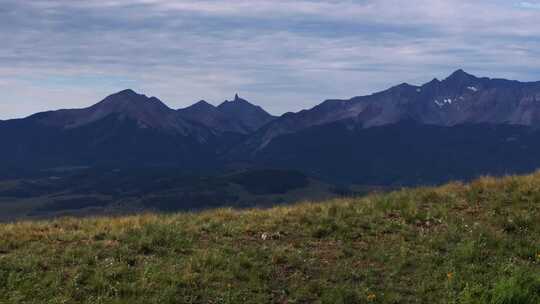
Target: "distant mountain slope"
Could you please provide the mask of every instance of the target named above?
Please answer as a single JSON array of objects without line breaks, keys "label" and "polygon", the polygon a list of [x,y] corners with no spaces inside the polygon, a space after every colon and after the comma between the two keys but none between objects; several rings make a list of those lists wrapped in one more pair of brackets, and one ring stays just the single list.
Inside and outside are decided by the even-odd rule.
[{"label": "distant mountain slope", "polygon": [[168,164],[188,167],[215,166],[215,154],[222,144],[227,145],[238,140],[235,136],[221,138],[210,128],[187,121],[156,98],[138,94],[131,90],[125,90],[109,96],[95,105],[82,109],[69,109],[39,113],[26,118],[6,121],[0,125],[0,137],[4,146],[0,153],[0,164],[25,167],[30,166],[38,168],[52,166],[89,165],[101,164],[122,165]]},{"label": "distant mountain slope", "polygon": [[256,150],[265,146],[274,138],[283,134],[293,133],[313,126],[322,125],[348,119],[353,119],[364,127],[381,126],[407,120],[412,120],[422,124],[445,126],[480,123],[520,125],[540,128],[540,82],[525,83],[500,79],[478,78],[459,69],[443,81],[435,79],[421,86],[402,84],[372,95],[357,97],[347,100],[328,100],[309,110],[286,114],[272,122],[254,134],[246,143],[247,150]]},{"label": "distant mountain slope", "polygon": [[61,127],[66,129],[79,127],[102,119],[112,114],[117,114],[121,117],[131,119],[135,121],[143,128],[151,127],[166,130],[170,130],[185,131],[182,122],[175,117],[175,111],[169,108],[158,99],[154,97],[148,97],[144,95],[138,94],[131,90],[126,90],[113,94],[96,104],[87,108],[79,109],[66,109],[35,114],[27,118],[49,126],[54,126]]},{"label": "distant mountain slope", "polygon": [[393,124],[369,128],[364,128],[353,120],[349,120],[309,128],[302,131],[277,137],[255,154],[252,161],[263,166],[296,169],[320,178],[337,182],[365,184],[396,185],[434,184],[455,180],[467,180],[485,174],[502,175],[510,173],[518,173],[531,172],[540,167],[540,132],[524,126],[479,124],[465,124],[453,127],[429,125],[423,125],[413,121],[405,121]]},{"label": "distant mountain slope", "polygon": [[60,166],[91,166],[101,164],[107,164],[113,166],[135,165],[140,166],[152,164],[177,165],[189,167],[215,164],[215,144],[217,140],[211,133],[201,129],[189,136],[141,126],[140,121],[118,114],[111,114],[99,120],[74,128],[64,129],[52,126],[45,126],[35,121],[14,121],[0,127],[0,137],[3,143],[3,147],[0,151],[0,163],[4,169],[7,166],[39,169]]}]

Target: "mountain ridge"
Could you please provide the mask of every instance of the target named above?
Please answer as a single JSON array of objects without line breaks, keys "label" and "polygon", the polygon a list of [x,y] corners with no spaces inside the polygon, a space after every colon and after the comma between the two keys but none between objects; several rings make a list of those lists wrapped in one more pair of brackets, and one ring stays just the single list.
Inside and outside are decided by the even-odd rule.
[{"label": "mountain ridge", "polygon": [[[363,112],[364,108],[358,108],[357,103],[362,103],[366,99],[378,97],[398,97],[394,99],[412,97],[407,95],[414,91],[420,95],[426,90],[441,96],[436,96],[431,102],[441,108],[450,105],[462,96],[456,96],[452,99],[445,95],[450,95],[460,93],[474,93],[484,89],[489,90],[496,86],[501,86],[507,89],[512,87],[523,91],[538,90],[540,86],[540,81],[534,82],[525,82],[497,78],[477,77],[466,72],[462,69],[458,69],[443,80],[435,78],[431,81],[420,85],[405,83],[390,87],[389,89],[362,96],[356,96],[349,99],[328,99],[309,109],[302,110],[298,112],[289,112],[277,117],[269,114],[259,106],[250,103],[236,94],[233,100],[226,100],[217,106],[212,105],[203,100],[186,107],[176,110],[178,112],[195,107],[200,103],[204,103],[206,111],[217,109],[223,112],[233,112],[229,108],[241,106],[247,106],[250,111],[261,113],[265,116],[255,129],[259,128],[277,118],[289,118],[309,113],[330,111],[340,108],[349,113],[333,113],[330,118],[322,117],[317,121],[312,124],[318,124],[350,117]],[[126,89],[110,95],[101,101],[86,108],[70,109],[61,109],[36,113],[21,119],[43,116],[51,113],[100,108],[104,104],[108,104],[111,100],[115,104],[121,104],[125,107],[134,103],[139,105],[142,98],[155,103],[165,111],[173,110],[156,97],[148,97],[130,89]],[[523,124],[530,124],[527,120],[520,122],[519,118],[515,118],[508,123]],[[390,122],[375,120],[365,125],[378,125]],[[462,122],[458,120],[454,122],[442,122],[446,124],[456,124]],[[131,103],[121,103],[118,99],[129,100]],[[540,96],[533,95],[533,100],[537,101]],[[449,90],[460,90],[450,94]],[[118,110],[110,109],[114,112],[122,112]],[[426,123],[434,123],[428,119]],[[505,123],[503,120],[496,123]],[[481,87],[476,88],[475,84]],[[535,120],[534,123],[540,123]],[[3,120],[8,121],[13,119]]]},{"label": "mountain ridge", "polygon": [[370,95],[354,97],[346,100],[338,99],[326,100],[310,109],[281,116],[256,132],[247,142],[257,150],[263,148],[275,137],[285,134],[293,133],[309,127],[326,124],[348,119],[354,119],[365,127],[370,127],[391,124],[410,119],[426,124],[449,126],[470,123],[510,124],[531,126],[536,128],[540,127],[540,82],[523,82],[501,79],[479,78],[460,69],[441,81],[436,79],[419,86],[404,83]]},{"label": "mountain ridge", "polygon": [[[540,147],[536,144],[540,126],[540,82],[525,82],[477,77],[462,70],[458,70],[442,80],[435,79],[420,86],[402,83],[380,92],[348,99],[329,99],[309,109],[274,117],[260,107],[250,103],[236,94],[233,100],[214,106],[203,100],[185,108],[174,110],[155,97],[149,97],[128,89],[108,96],[101,101],[87,108],[61,110],[37,113],[26,118],[0,122],[0,137],[4,147],[0,154],[0,163],[6,166],[34,167],[40,169],[58,166],[93,166],[101,164],[135,166],[164,164],[184,169],[212,168],[217,170],[258,166],[300,169],[332,179],[368,182],[369,178],[392,184],[438,181],[445,181],[448,168],[462,168],[452,173],[455,178],[469,178],[479,174],[524,171],[535,169],[537,162],[528,155],[539,151]],[[400,155],[399,151],[412,150],[433,155],[431,167],[415,154]],[[418,166],[417,176],[397,174],[409,159],[411,165]],[[372,174],[382,174],[388,167],[395,171],[385,173],[390,178],[381,178]],[[368,158],[378,159],[380,155],[386,155],[388,160],[373,162]],[[475,145],[473,141],[482,142],[488,149]],[[332,148],[330,142],[341,147],[339,152]],[[433,166],[442,161],[452,166]],[[472,166],[471,170],[460,166],[465,163]],[[484,162],[486,153],[494,156]],[[438,142],[438,146],[431,146],[429,141]],[[461,159],[456,159],[451,155],[460,155]],[[387,153],[388,148],[397,153]],[[387,141],[396,141],[392,146]],[[512,155],[510,161],[505,155]],[[495,130],[489,126],[499,126]],[[451,142],[456,146],[447,146]]]}]

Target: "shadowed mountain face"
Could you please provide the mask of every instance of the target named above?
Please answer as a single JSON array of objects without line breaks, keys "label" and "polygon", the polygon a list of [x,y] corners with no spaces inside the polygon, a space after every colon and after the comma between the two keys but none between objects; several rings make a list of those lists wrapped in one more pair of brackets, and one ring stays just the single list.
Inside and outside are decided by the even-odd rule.
[{"label": "shadowed mountain face", "polygon": [[540,131],[523,126],[513,125],[465,124],[450,127],[446,126],[425,125],[412,121],[403,121],[395,124],[366,128],[352,120],[311,127],[298,132],[277,137],[253,156],[252,161],[262,166],[294,169],[322,179],[343,183],[390,185],[409,185],[442,183],[453,180],[468,180],[482,174],[502,175],[506,174],[531,172],[540,167]]},{"label": "shadowed mountain face", "polygon": [[349,100],[328,100],[309,110],[283,115],[260,130],[249,139],[247,146],[255,150],[260,149],[269,143],[272,139],[284,134],[293,133],[314,126],[322,125],[348,119],[352,119],[366,128],[371,127],[397,123],[401,121],[411,120],[423,124],[443,126],[453,126],[463,124],[473,124],[480,123],[520,125],[534,127],[540,127],[540,82],[528,83],[498,79],[478,78],[459,69],[443,81],[435,79],[421,86],[410,85],[405,83],[368,96],[356,97]]},{"label": "shadowed mountain face", "polygon": [[402,84],[368,96],[355,97],[349,100],[328,100],[311,109],[275,117],[238,96],[217,106],[201,101],[185,109],[173,110],[156,98],[138,94],[130,90],[121,91],[88,108],[62,110],[39,113],[23,119],[0,121],[0,137],[3,147],[0,151],[0,169],[21,167],[36,169],[65,166],[123,166],[134,167],[155,165],[192,170],[220,169],[240,166],[255,167],[259,166],[297,169],[326,179],[347,182],[389,184],[426,183],[465,178],[488,173],[498,174],[531,171],[540,165],[534,158],[540,151],[538,144],[540,121],[540,82],[525,83],[500,79],[479,78],[459,70],[442,81],[435,79],[421,86]]},{"label": "shadowed mountain face", "polygon": [[89,166],[105,164],[116,166],[162,165],[195,168],[215,167],[215,152],[243,138],[236,134],[218,135],[216,131],[206,126],[188,121],[183,118],[156,98],[138,94],[129,89],[109,96],[93,106],[82,109],[69,109],[39,113],[23,119],[4,121],[0,127],[0,137],[5,147],[0,152],[1,162],[5,166],[39,168],[61,166]]}]

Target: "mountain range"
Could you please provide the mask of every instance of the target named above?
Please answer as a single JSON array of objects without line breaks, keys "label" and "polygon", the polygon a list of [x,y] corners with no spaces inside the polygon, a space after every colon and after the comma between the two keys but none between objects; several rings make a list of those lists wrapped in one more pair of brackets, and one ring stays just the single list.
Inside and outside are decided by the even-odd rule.
[{"label": "mountain range", "polygon": [[0,121],[0,138],[3,147],[0,152],[0,164],[4,171],[11,170],[106,166],[111,167],[166,166],[186,170],[217,170],[241,167],[266,167],[294,169],[325,179],[347,183],[398,184],[437,183],[452,179],[466,179],[482,174],[500,174],[531,171],[540,166],[536,156],[540,151],[540,82],[524,82],[476,77],[460,69],[443,80],[435,79],[420,86],[404,83],[371,95],[342,100],[327,100],[310,109],[275,117],[238,96],[215,107],[203,100],[183,109],[171,109],[156,97],[148,97],[128,89],[111,95],[94,105],[83,109],[68,109],[38,113],[25,118]]}]

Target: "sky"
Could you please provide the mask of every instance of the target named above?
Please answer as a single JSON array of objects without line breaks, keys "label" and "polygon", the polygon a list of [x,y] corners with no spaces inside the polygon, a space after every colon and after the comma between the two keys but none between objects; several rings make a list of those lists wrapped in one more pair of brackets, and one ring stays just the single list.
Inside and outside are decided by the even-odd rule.
[{"label": "sky", "polygon": [[403,82],[420,84],[435,78],[443,79],[455,70],[461,68],[475,75],[531,81],[540,80],[540,0],[521,1],[505,0],[347,0],[83,0],[0,0],[0,91],[0,119],[23,117],[36,112],[53,109],[86,107],[115,92],[128,88],[150,96],[156,96],[172,108],[181,108],[203,99],[216,105],[227,99],[232,99],[235,93],[277,115],[312,107],[326,99],[343,98],[369,94]]}]

